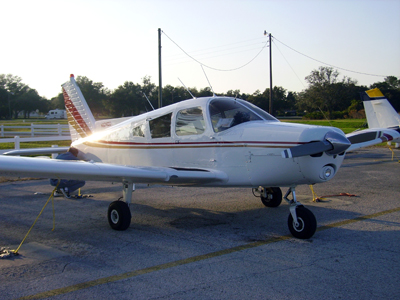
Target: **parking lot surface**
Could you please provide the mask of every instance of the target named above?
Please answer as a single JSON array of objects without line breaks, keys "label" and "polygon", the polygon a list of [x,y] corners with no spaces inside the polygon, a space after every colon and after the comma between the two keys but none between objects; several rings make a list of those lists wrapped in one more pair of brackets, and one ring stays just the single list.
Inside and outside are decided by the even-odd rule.
[{"label": "parking lot surface", "polygon": [[[276,208],[264,208],[259,198],[253,197],[251,189],[235,188],[189,188],[137,185],[131,206],[132,224],[126,231],[113,231],[108,224],[106,214],[109,203],[123,195],[120,183],[87,182],[81,192],[94,197],[78,199],[54,198],[55,227],[53,231],[53,212],[51,201],[19,250],[19,255],[0,260],[0,295],[1,299],[135,299],[396,299],[400,293],[400,165],[400,150],[394,150],[396,157],[386,148],[367,148],[347,154],[343,166],[330,182],[314,186],[315,193],[324,200],[313,203],[310,187],[301,185],[297,189],[297,199],[315,214],[318,224],[317,233],[309,240],[291,238],[287,225],[289,206],[285,203]],[[35,180],[4,182],[0,184],[0,247],[17,249],[53,190],[46,179]]]}]

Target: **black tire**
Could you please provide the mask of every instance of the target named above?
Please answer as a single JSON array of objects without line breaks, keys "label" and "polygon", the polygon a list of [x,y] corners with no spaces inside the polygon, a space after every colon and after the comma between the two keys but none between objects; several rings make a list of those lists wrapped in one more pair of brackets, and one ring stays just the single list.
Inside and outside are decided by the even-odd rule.
[{"label": "black tire", "polygon": [[317,227],[317,222],[315,217],[313,213],[308,209],[303,206],[297,206],[296,211],[297,216],[299,225],[297,228],[293,222],[293,218],[291,214],[289,214],[288,221],[288,226],[291,233],[294,237],[301,239],[308,239],[312,237],[316,231]]},{"label": "black tire", "polygon": [[261,195],[261,200],[263,204],[267,207],[277,207],[281,204],[282,200],[282,192],[280,188],[278,187],[274,187],[270,188],[266,188],[268,194],[272,195],[272,197],[271,199],[267,198],[269,197],[265,198],[262,196]]},{"label": "black tire", "polygon": [[112,229],[121,231],[125,230],[130,226],[131,220],[131,213],[129,207],[126,202],[120,201],[113,201],[109,206],[107,215],[109,224]]}]

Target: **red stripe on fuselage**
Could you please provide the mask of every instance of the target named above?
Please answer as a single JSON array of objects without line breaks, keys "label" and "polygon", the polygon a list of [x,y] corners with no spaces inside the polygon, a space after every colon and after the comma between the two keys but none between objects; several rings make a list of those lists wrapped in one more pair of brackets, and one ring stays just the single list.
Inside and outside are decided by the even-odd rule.
[{"label": "red stripe on fuselage", "polygon": [[204,142],[187,142],[165,143],[143,143],[127,142],[109,141],[99,140],[95,142],[98,143],[112,145],[128,145],[135,146],[156,146],[179,145],[189,145],[187,146],[194,145],[192,146],[201,145],[220,145],[225,144],[223,145],[244,144],[269,145],[276,144],[287,146],[291,146],[305,144],[307,143],[303,142],[287,142],[269,141],[271,142],[265,141],[231,141],[233,142],[227,141]]}]

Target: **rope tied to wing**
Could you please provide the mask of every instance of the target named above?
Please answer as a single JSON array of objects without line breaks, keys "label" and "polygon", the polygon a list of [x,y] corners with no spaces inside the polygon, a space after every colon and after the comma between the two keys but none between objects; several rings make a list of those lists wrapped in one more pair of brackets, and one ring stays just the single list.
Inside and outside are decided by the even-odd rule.
[{"label": "rope tied to wing", "polygon": [[318,197],[315,192],[312,185],[309,185],[310,188],[313,196],[313,202],[323,202],[327,200],[324,198],[333,197],[338,197],[342,196],[353,197],[360,197],[354,194],[346,193],[342,193],[330,195],[326,195],[321,197]]},{"label": "rope tied to wing", "polygon": [[53,219],[53,226],[52,231],[54,231],[55,227],[55,218],[54,199],[54,192],[56,192],[60,183],[60,180],[57,185],[51,193],[50,197],[49,197],[39,214],[36,218],[30,229],[28,231],[24,238],[16,250],[10,250],[13,254],[14,255],[18,255],[18,252],[21,247],[31,231],[46,207],[50,200],[52,200]]}]

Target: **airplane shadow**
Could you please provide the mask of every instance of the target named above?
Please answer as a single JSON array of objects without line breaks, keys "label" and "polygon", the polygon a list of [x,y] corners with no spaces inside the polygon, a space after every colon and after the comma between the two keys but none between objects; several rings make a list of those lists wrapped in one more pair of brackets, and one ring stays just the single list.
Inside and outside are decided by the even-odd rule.
[{"label": "airplane shadow", "polygon": [[[189,239],[200,236],[218,242],[221,238],[229,243],[245,243],[253,241],[263,241],[277,236],[290,235],[287,224],[289,213],[289,206],[285,203],[276,208],[268,208],[263,206],[259,198],[254,198],[247,189],[191,188],[178,188],[164,187],[148,188],[144,185],[137,187],[131,206],[132,218],[130,228],[122,232],[112,230],[108,225],[106,213],[110,200],[116,200],[121,193],[121,185],[109,186],[92,186],[88,183],[88,191],[95,193],[93,198],[79,199],[56,198],[56,219],[57,229],[55,233],[60,239],[72,240],[76,239],[83,243],[99,240],[112,244],[115,238],[130,241],[146,240],[151,236],[167,236],[171,239]],[[36,195],[31,197],[15,197],[12,202],[0,201],[0,227],[5,228],[14,228],[19,234],[14,231],[2,233],[3,242],[14,244],[18,243],[20,238],[29,228],[47,197],[43,195]],[[350,220],[363,216],[358,213],[334,207],[329,202],[319,206],[315,204],[309,205],[304,201],[305,206],[314,213],[319,227],[346,220]],[[49,206],[36,226],[38,231],[47,231],[38,235],[47,236],[49,230],[52,226],[52,211]],[[31,190],[40,189],[48,189],[47,181],[29,183]],[[0,189],[7,191],[7,187],[11,186],[17,190],[26,189],[26,184],[1,184]],[[368,219],[361,222],[400,226],[397,222],[385,222],[374,219]],[[329,230],[316,233],[312,239],[317,239],[327,234]],[[349,230],[338,226],[336,230]]]}]

